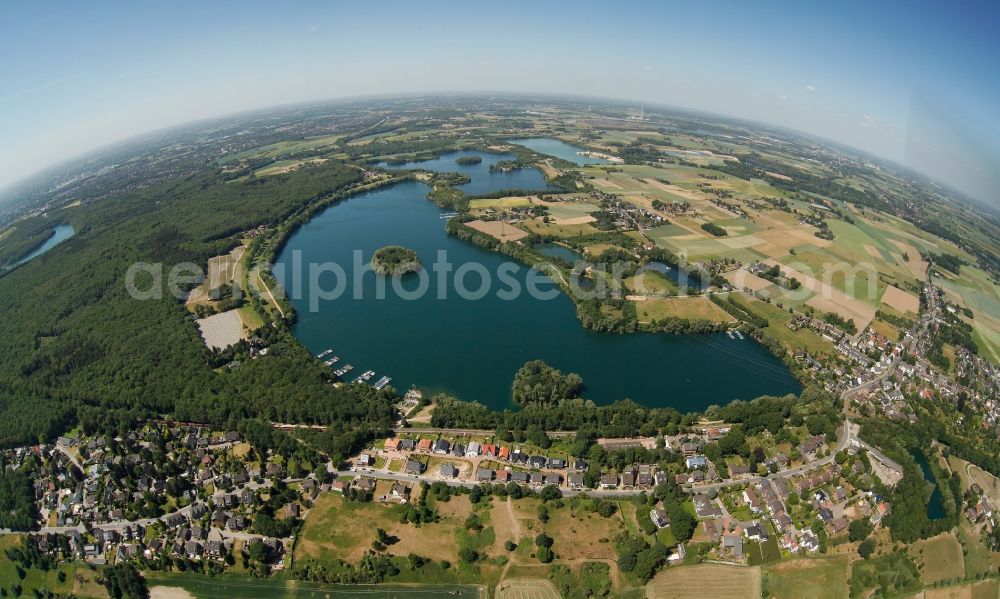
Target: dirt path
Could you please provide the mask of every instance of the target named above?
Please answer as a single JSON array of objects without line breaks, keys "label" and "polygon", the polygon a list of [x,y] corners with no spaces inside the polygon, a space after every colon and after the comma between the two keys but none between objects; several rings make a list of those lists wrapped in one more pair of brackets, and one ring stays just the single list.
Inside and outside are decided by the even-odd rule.
[{"label": "dirt path", "polygon": [[285,314],[279,303],[275,299],[271,291],[266,284],[260,275],[259,272],[255,270],[254,275],[262,287],[269,298],[271,302],[277,309],[283,318],[285,318]]},{"label": "dirt path", "polygon": [[516,516],[511,498],[508,495],[506,503],[507,512],[511,520],[513,533],[515,538],[512,540],[516,543],[519,542],[521,538],[520,524]]}]

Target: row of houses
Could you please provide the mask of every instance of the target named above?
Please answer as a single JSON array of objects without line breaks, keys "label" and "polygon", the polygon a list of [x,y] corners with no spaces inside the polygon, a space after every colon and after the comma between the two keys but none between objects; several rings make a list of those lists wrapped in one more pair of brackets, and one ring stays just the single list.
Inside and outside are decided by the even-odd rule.
[{"label": "row of houses", "polygon": [[[531,455],[518,448],[513,449],[503,445],[471,441],[467,444],[454,443],[442,438],[434,440],[429,438],[414,439],[394,437],[386,440],[384,446],[387,451],[415,452],[439,455],[470,458],[485,457],[538,469],[565,469],[569,467],[579,470],[586,470],[587,464],[583,459],[576,459],[571,465],[566,459],[539,455]],[[374,464],[374,456],[365,457],[365,453],[359,459],[365,460],[365,465]]]}]

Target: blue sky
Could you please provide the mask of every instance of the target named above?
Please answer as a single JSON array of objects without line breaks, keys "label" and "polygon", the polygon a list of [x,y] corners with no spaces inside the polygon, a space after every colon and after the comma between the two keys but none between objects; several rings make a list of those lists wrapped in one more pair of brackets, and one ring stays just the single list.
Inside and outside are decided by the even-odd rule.
[{"label": "blue sky", "polygon": [[996,205],[1000,200],[1000,45],[997,3],[838,2],[546,3],[327,2],[1,3],[0,13],[0,187],[56,162],[138,133],[192,120],[284,103],[369,94],[446,91],[497,91],[590,94],[697,109],[777,124],[832,139],[911,166]]}]

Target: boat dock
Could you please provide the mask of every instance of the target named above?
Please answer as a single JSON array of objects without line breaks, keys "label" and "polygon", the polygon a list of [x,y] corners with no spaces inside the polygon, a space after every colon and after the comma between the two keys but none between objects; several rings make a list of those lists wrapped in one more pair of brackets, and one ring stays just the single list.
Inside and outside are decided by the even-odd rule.
[{"label": "boat dock", "polygon": [[383,376],[377,382],[372,385],[377,390],[381,390],[391,382],[391,377]]},{"label": "boat dock", "polygon": [[741,331],[737,330],[735,333],[737,337],[741,340],[745,338],[741,332]]},{"label": "boat dock", "polygon": [[348,364],[334,371],[334,375],[338,377],[342,376],[348,372],[350,372],[354,367]]},{"label": "boat dock", "polygon": [[735,336],[732,329],[728,329],[727,332],[728,335],[730,339],[735,339]]},{"label": "boat dock", "polygon": [[325,366],[330,366],[334,364],[340,360],[339,356],[335,356],[323,362]]},{"label": "boat dock", "polygon": [[334,351],[331,347],[331,349],[327,349],[320,353],[316,355],[316,359],[321,359],[330,354]]},{"label": "boat dock", "polygon": [[375,371],[369,370],[355,378],[353,382],[358,383],[362,383],[366,382],[371,379],[375,375]]}]

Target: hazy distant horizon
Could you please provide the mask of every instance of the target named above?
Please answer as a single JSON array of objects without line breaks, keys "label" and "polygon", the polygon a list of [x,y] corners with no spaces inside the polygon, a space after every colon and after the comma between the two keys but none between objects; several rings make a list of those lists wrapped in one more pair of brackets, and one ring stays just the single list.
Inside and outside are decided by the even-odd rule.
[{"label": "hazy distant horizon", "polygon": [[48,173],[140,142],[144,139],[177,131],[194,128],[199,124],[225,123],[242,117],[286,111],[313,106],[333,105],[364,100],[381,101],[399,98],[439,98],[456,97],[479,98],[496,97],[535,101],[601,102],[622,108],[633,107],[637,110],[641,108],[651,111],[673,112],[712,119],[734,122],[782,131],[854,152],[863,157],[869,157],[899,168],[907,169],[947,187],[949,191],[961,194],[965,200],[973,200],[1000,212],[1000,204],[995,197],[993,203],[981,198],[972,196],[946,182],[887,157],[874,154],[863,149],[805,131],[797,130],[778,124],[749,119],[734,115],[709,112],[690,107],[678,106],[644,100],[605,96],[521,92],[508,90],[459,91],[443,90],[422,92],[354,95],[311,100],[266,106],[192,119],[137,133],[82,152],[53,164],[49,164],[19,179],[0,186],[0,208],[17,193],[19,187],[30,185],[32,180],[44,176]]},{"label": "hazy distant horizon", "polygon": [[3,191],[66,161],[139,136],[193,122],[283,106],[371,96],[499,93],[587,96],[658,105],[799,132],[902,165],[994,206],[1000,201],[1000,89],[995,63],[1000,47],[992,28],[1000,9],[989,2],[957,9],[921,2],[750,5],[719,0],[696,5],[635,2],[613,8],[597,2],[507,4],[504,11],[484,15],[474,6],[429,3],[419,6],[389,0],[381,5],[378,22],[362,7],[346,4],[290,4],[277,11],[267,3],[152,5],[73,5],[5,4],[0,9],[0,50],[12,59],[0,64],[0,185]]}]

